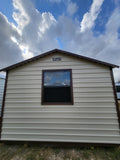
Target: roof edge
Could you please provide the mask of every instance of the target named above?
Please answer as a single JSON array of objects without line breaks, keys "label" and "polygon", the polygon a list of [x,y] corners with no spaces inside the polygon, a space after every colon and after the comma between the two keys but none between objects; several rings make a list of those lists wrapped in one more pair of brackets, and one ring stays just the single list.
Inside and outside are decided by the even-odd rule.
[{"label": "roof edge", "polygon": [[53,50],[43,53],[39,55],[23,61],[19,62],[4,68],[0,69],[0,73],[2,71],[7,71],[22,65],[38,59],[48,55],[52,53],[59,52],[64,54],[73,56],[79,58],[90,61],[96,63],[104,65],[110,67],[115,68],[119,68],[119,66],[114,64],[109,63],[95,59],[80,55],[70,52],[58,49],[53,49]]}]

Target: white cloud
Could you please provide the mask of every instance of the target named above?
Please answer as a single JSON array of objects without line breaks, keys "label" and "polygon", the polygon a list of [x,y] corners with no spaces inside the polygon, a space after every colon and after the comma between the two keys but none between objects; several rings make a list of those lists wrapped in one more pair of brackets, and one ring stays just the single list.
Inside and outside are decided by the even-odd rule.
[{"label": "white cloud", "polygon": [[20,48],[22,52],[22,57],[23,55],[24,59],[32,58],[34,55],[31,51],[30,53],[29,47],[25,45],[21,44],[23,45],[19,45]]},{"label": "white cloud", "polygon": [[13,27],[13,24],[9,23],[6,17],[1,13],[0,14],[0,61],[1,59],[0,64],[0,68],[10,65],[19,61],[23,60],[23,58],[21,54],[21,52],[17,44],[14,43],[11,39],[11,37],[16,37],[18,40],[20,37],[15,27]]},{"label": "white cloud", "polygon": [[76,4],[77,3],[69,2],[68,1],[67,11],[69,15],[73,15],[77,10],[78,8]]},{"label": "white cloud", "polygon": [[118,39],[118,30],[120,26],[120,8],[116,8],[109,19],[106,25],[106,36],[108,37],[108,41],[110,39],[112,39],[112,43],[114,38],[114,40]]},{"label": "white cloud", "polygon": [[16,22],[18,25],[17,27],[19,32],[21,33],[21,31],[29,22],[29,17],[25,10],[23,6],[22,1],[17,0],[13,0],[13,6],[16,11],[17,9],[17,12],[13,12],[13,17]]},{"label": "white cloud", "polygon": [[[47,12],[40,13],[32,4],[31,1],[25,0],[15,0],[13,1],[15,9],[13,14],[14,19],[18,25],[16,26],[8,22],[7,18],[4,15],[0,14],[0,43],[1,65],[0,67],[11,64],[24,59],[37,55],[41,53],[55,48],[59,48],[58,37],[65,47],[62,49],[83,55],[95,58],[120,65],[120,40],[118,37],[118,30],[120,26],[120,14],[119,9],[114,10],[114,11],[106,24],[104,33],[98,37],[94,37],[91,27],[93,27],[96,19],[100,11],[101,6],[104,1],[93,1],[92,5],[88,14],[90,17],[88,21],[92,20],[91,24],[87,25],[83,24],[84,32],[81,32],[81,28],[79,20],[74,21],[69,15],[68,17],[63,14],[56,19],[51,13]],[[119,71],[115,71],[115,76],[116,80],[120,79]],[[82,21],[85,22],[84,17]],[[19,14],[22,12],[21,16]],[[71,3],[71,1],[68,2]]]},{"label": "white cloud", "polygon": [[91,29],[94,25],[94,21],[95,21],[97,17],[100,12],[102,4],[103,4],[104,0],[93,0],[93,2],[91,6],[90,11],[85,13],[81,22],[81,32],[83,32],[87,29]]}]

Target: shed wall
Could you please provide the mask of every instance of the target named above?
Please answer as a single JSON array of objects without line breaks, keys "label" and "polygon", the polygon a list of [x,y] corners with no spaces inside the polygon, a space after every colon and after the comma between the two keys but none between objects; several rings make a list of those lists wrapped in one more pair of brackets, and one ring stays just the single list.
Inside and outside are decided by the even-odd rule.
[{"label": "shed wall", "polygon": [[[10,71],[8,75],[8,80],[5,103],[1,140],[30,141],[35,141],[70,142],[76,142],[99,143],[120,143],[120,133],[113,91],[109,67],[106,67],[95,63],[82,60],[73,57],[60,54],[56,53],[45,57],[17,68]],[[74,105],[41,105],[42,70],[46,69],[72,69],[73,87]],[[52,57],[61,57],[61,61],[52,61]]]}]

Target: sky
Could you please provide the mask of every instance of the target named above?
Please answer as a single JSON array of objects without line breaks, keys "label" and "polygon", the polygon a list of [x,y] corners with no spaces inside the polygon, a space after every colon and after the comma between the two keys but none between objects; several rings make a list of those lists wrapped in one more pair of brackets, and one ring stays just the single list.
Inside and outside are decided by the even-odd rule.
[{"label": "sky", "polygon": [[[0,2],[0,68],[2,68],[16,63],[23,60],[27,59],[45,52],[56,48],[93,58],[107,62],[115,64],[120,66],[120,0],[4,0]],[[114,69],[114,75],[116,82],[120,80],[120,69]]]}]

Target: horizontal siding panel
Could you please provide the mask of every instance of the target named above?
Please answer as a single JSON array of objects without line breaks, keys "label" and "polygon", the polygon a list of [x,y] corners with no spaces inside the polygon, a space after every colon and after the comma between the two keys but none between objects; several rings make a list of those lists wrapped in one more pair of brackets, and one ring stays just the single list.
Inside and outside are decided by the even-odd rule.
[{"label": "horizontal siding panel", "polygon": [[102,74],[98,73],[100,74],[95,73],[97,74],[93,73],[95,74],[91,73],[93,74],[88,73],[90,74],[73,74],[73,78],[75,79],[76,78],[84,78],[82,79],[87,78],[97,78],[95,77],[99,78],[100,77],[105,78],[110,77],[110,75],[105,73],[100,73]]},{"label": "horizontal siding panel", "polygon": [[[94,84],[92,83],[88,84],[90,83],[86,84],[78,83],[80,84],[74,84],[73,87],[80,88],[102,88],[100,87],[105,88],[103,87],[108,88],[112,87],[111,86],[110,83],[98,83]],[[24,89],[29,88],[27,89],[32,88],[37,88],[41,89],[41,85],[39,84],[33,84],[29,85],[25,84],[26,85],[20,84],[16,84],[18,85],[13,84],[15,85],[10,85],[6,88],[9,89],[22,89],[26,88]]]},{"label": "horizontal siding panel", "polygon": [[[81,63],[78,67],[78,65],[73,65],[73,66],[68,64],[67,66],[62,66],[64,65],[58,66],[57,65],[57,69],[72,69],[73,71],[76,70],[88,70],[92,69],[90,70],[95,69],[99,69],[97,70],[102,69],[105,71],[108,70],[108,66],[107,68],[99,66],[95,65],[97,66],[93,66],[89,65],[90,66],[86,65],[81,65]],[[11,69],[11,74],[15,74],[16,70],[18,71],[16,72],[31,72],[38,71],[39,72],[43,70],[52,69],[56,69],[56,66],[52,66],[46,67],[48,66],[42,67],[38,67],[34,66],[32,67],[30,66],[28,67],[29,66],[19,69],[21,68],[19,68],[12,70]]]},{"label": "horizontal siding panel", "polygon": [[[103,94],[107,93],[106,94],[110,92],[112,92],[113,94],[113,92],[112,88],[104,88],[106,87],[102,88],[87,88],[89,89],[83,88],[79,88],[75,87],[77,88],[73,88],[73,92],[74,90],[73,94],[78,93],[79,94],[86,93],[90,94],[91,93],[95,93],[97,96],[98,93],[102,93],[100,94],[105,93]],[[38,94],[36,93],[41,94],[41,90],[38,88],[36,89],[32,88],[34,89],[29,88],[25,88],[27,89],[21,90],[11,89],[7,90],[7,94],[23,94],[21,93],[26,94],[30,94],[31,93],[36,94]]]},{"label": "horizontal siding panel", "polygon": [[92,143],[90,144],[94,143],[93,144],[95,143],[106,144],[104,143],[112,145],[110,144],[120,144],[120,143],[117,139],[117,141],[113,140],[115,141],[109,141],[105,140],[107,141],[103,140],[104,141],[100,140],[99,141],[97,140],[93,140],[95,141],[91,140],[87,140],[85,139],[79,140],[81,139],[75,140],[70,139],[66,140],[68,139],[63,140],[62,138],[62,140],[57,138],[58,139],[42,139],[44,138],[40,139],[37,139],[37,137],[33,138],[28,139],[30,138],[29,137],[25,138],[19,138],[21,137],[17,138],[13,137],[15,138],[9,138],[6,136],[5,138],[4,136],[3,134],[1,140],[6,141],[19,141],[17,140],[24,142],[22,141],[27,142],[29,141],[34,142],[66,142],[70,143],[68,142],[77,143],[86,143],[84,144]]},{"label": "horizontal siding panel", "polygon": [[41,85],[41,80],[34,80],[34,79],[30,81],[26,80],[19,80],[15,81],[17,80],[12,80],[8,81],[8,85],[17,85],[15,84],[21,85],[19,84],[26,85],[30,84],[28,85],[37,84]]},{"label": "horizontal siding panel", "polygon": [[99,74],[104,74],[105,73],[109,75],[109,73],[110,73],[108,69],[106,70],[102,68],[95,68],[93,69],[78,69],[80,70],[76,69],[78,70],[73,70],[72,73],[75,74],[92,74],[92,73],[96,74],[101,73]]},{"label": "horizontal siding panel", "polygon": [[111,79],[109,78],[99,78],[101,77],[97,78],[91,78],[93,77],[89,78],[81,79],[79,78],[73,79],[73,83],[111,83]]},{"label": "horizontal siding panel", "polygon": [[78,98],[74,98],[75,102],[93,102],[91,103],[98,102],[114,102],[114,100],[113,99],[108,97],[106,98],[101,97],[97,98],[99,97],[95,98],[93,97],[91,98],[87,97],[83,98],[82,96],[82,98],[80,97]]},{"label": "horizontal siding panel", "polygon": [[42,123],[44,122],[39,123],[41,122],[37,123],[38,122],[32,123],[26,123],[28,122],[24,123],[17,123],[13,122],[15,123],[4,123],[4,127],[12,127],[10,128],[15,127],[33,127],[33,126],[38,128],[41,127],[46,127],[50,129],[53,128],[59,128],[57,129],[61,128],[65,129],[63,128],[87,128],[85,129],[89,128],[88,129],[92,128],[101,129],[118,129],[118,124],[116,123],[110,123],[112,124],[108,123],[103,124],[101,123],[79,123],[75,122],[77,123],[70,122],[72,123],[67,123],[63,122],[65,123],[59,122],[61,123],[50,122]]},{"label": "horizontal siding panel", "polygon": [[6,118],[10,116],[11,117],[17,117],[21,118],[28,117],[28,118],[33,116],[34,117],[41,117],[43,118],[45,116],[49,116],[53,117],[55,116],[62,117],[66,117],[64,116],[68,117],[72,116],[85,117],[89,116],[90,117],[97,117],[95,116],[102,117],[116,117],[116,112],[106,112],[108,113],[102,112],[74,112],[76,113],[70,112],[43,112],[45,111],[41,112],[31,112],[27,111],[29,112],[24,113],[26,112],[8,112],[6,113],[5,111],[4,116]]},{"label": "horizontal siding panel", "polygon": [[[109,103],[111,102],[112,103],[115,101],[112,99],[109,101],[106,99],[103,100],[99,99],[96,100],[96,97],[94,101],[94,99],[78,99],[74,102],[76,105],[80,103],[104,103],[102,102],[106,103],[110,102]],[[18,104],[25,105],[26,104],[30,104],[31,102],[32,105],[41,104],[41,100],[39,99],[36,101],[35,99],[31,100],[27,100],[23,99],[25,100],[20,101],[22,100],[16,101],[7,101],[6,104],[11,104],[9,105],[13,104],[17,105]]]},{"label": "horizontal siding panel", "polygon": [[14,76],[8,77],[8,81],[11,80],[35,80],[33,79],[41,80],[41,76],[39,75],[35,76],[25,76],[13,77]]},{"label": "horizontal siding panel", "polygon": [[[73,78],[96,78],[94,77],[100,78],[100,77],[104,78],[108,78],[109,77],[110,79],[110,74],[106,74],[106,72],[99,73],[99,75],[96,71],[96,73],[81,73],[77,74],[79,73],[74,73],[73,76]],[[23,79],[34,79],[32,80],[37,79],[41,79],[41,73],[36,74],[32,73],[34,74],[23,75],[17,76],[12,76],[12,75],[8,77],[8,80]]]},{"label": "horizontal siding panel", "polygon": [[[36,88],[36,86],[40,86],[41,88],[41,80],[39,80],[33,83],[34,82],[30,81],[26,80],[28,81],[23,82],[25,81],[19,82],[21,81],[19,81],[15,83],[11,82],[13,83],[8,83],[8,85],[11,85],[7,88],[9,89],[10,88],[14,88],[19,87],[17,88],[24,87],[31,87],[32,86]],[[79,82],[81,81],[77,82],[74,84],[74,87],[83,87],[81,88],[86,87],[84,88],[89,87],[94,87],[92,86],[99,87],[106,87],[104,86],[108,87],[111,87],[111,82],[107,83],[109,82],[95,82],[97,83],[93,82],[86,82],[88,83],[84,82]]]},{"label": "horizontal siding panel", "polygon": [[[82,101],[80,105],[79,101],[77,104],[75,101],[73,106],[77,106],[88,107],[86,106],[91,107],[102,107],[100,106],[112,107],[116,104],[112,102],[109,102],[105,103],[103,102],[98,102],[100,103],[95,102],[91,103],[89,102],[85,102],[83,103]],[[47,105],[41,105],[40,101],[38,104],[38,102],[34,103],[28,102],[30,103],[24,103],[24,105],[21,103],[22,104],[18,103],[20,104],[12,103],[11,104],[6,101],[5,103],[6,107],[22,107],[20,106],[27,107],[33,107],[34,108],[36,106],[41,106],[39,107],[44,106],[44,107]],[[59,108],[61,105],[58,105]],[[55,106],[54,104],[53,106]]]},{"label": "horizontal siding panel", "polygon": [[[94,103],[90,102],[81,102],[82,104],[82,106],[87,106],[88,103],[90,107],[91,106],[98,106],[103,104],[104,105],[109,106],[110,104],[110,106],[114,105],[115,107],[115,103],[111,102],[99,102],[99,105],[98,102],[92,102]],[[77,106],[81,103],[78,102],[74,102],[74,105]]]},{"label": "horizontal siding panel", "polygon": [[[16,100],[25,99],[32,99],[36,98],[40,99],[41,98],[41,94],[38,95],[37,93],[33,94],[31,93],[25,94],[21,94],[17,93],[19,94],[13,94],[15,93],[11,94],[13,93],[9,94],[11,93],[7,94],[6,99],[7,100],[13,100],[13,102],[15,98]],[[101,93],[97,94],[93,93],[81,93],[77,94],[79,93],[74,93],[74,97],[77,98],[101,98],[99,97],[104,98],[112,98],[113,96],[113,94],[111,93],[107,93],[109,94],[105,93]]]},{"label": "horizontal siding panel", "polygon": [[25,134],[17,133],[19,134],[15,133],[11,134],[4,133],[6,134],[2,134],[2,139],[4,140],[6,139],[11,140],[9,139],[16,140],[18,139],[23,140],[28,140],[30,139],[34,141],[36,140],[37,141],[53,141],[60,142],[58,141],[68,142],[66,141],[71,142],[93,142],[91,143],[95,142],[104,143],[106,142],[109,143],[113,142],[117,144],[119,144],[120,142],[119,140],[118,142],[119,136],[113,136],[111,135],[107,136],[97,135],[93,134],[93,135],[75,134],[47,134],[33,134],[35,135],[28,133],[30,134]]},{"label": "horizontal siding panel", "polygon": [[[37,111],[33,110],[35,111],[20,111],[22,112],[14,111],[8,111],[7,114],[14,114],[15,112],[15,116],[17,114],[22,114],[22,115],[26,114],[24,115],[29,114],[30,116],[31,113],[36,114],[36,113],[41,114],[41,113],[48,114],[63,114],[61,115],[66,114],[72,114],[70,113],[77,114],[82,114],[80,113],[85,114],[87,114],[85,113],[90,114],[112,114],[110,113],[116,114],[116,112],[112,112],[108,111],[110,112],[106,111],[108,112],[102,112],[104,111],[100,112],[92,111],[87,112],[89,111],[86,112],[82,111],[84,112],[80,111],[68,111],[70,110],[66,111]],[[6,112],[5,113],[6,115]]]},{"label": "horizontal siding panel", "polygon": [[7,88],[6,94],[15,93],[16,94],[20,94],[18,93],[22,94],[21,93],[25,94],[34,93],[32,94],[36,93],[40,94],[41,92],[41,91],[38,87],[37,89],[33,88],[31,89],[32,88],[27,88],[23,90],[22,89],[16,90],[18,89],[10,89],[8,90]]},{"label": "horizontal siding panel", "polygon": [[[81,83],[90,83],[88,84],[93,83],[111,83],[111,79],[109,78],[98,78],[94,79],[94,78],[83,79],[77,78],[79,79],[73,79],[73,83],[78,83],[76,84]],[[23,85],[28,84],[41,84],[41,80],[37,79],[39,80],[34,79],[30,81],[26,80],[22,79],[24,80],[19,80],[19,78],[16,82],[16,80],[9,80],[8,83],[9,85],[13,84],[11,85],[18,84],[25,84]]]},{"label": "horizontal siding panel", "polygon": [[88,84],[84,83],[77,83],[79,84],[74,84],[73,88],[74,87],[83,88],[88,88],[92,87],[96,88],[103,87],[108,88],[106,87],[110,88],[111,87],[111,83],[95,83],[97,84],[93,83],[86,83]]},{"label": "horizontal siding panel", "polygon": [[81,88],[83,87],[79,88],[76,87],[76,89],[74,86],[73,91],[73,93],[92,93],[90,92],[95,93],[93,92],[97,93],[102,92],[100,93],[108,92],[112,92],[113,94],[113,90],[112,87],[107,88],[103,87],[98,87],[100,88],[95,87],[97,88],[93,87],[94,88],[90,87],[86,88],[88,87]]},{"label": "horizontal siding panel", "polygon": [[33,108],[33,106],[31,107],[27,106],[29,107],[22,107],[24,106],[19,107],[15,107],[11,106],[13,107],[7,106],[9,107],[6,107],[4,112],[10,111],[12,112],[17,111],[19,112],[24,110],[25,111],[29,111],[27,110],[32,111],[89,111],[87,112],[92,111],[92,112],[97,111],[102,111],[100,112],[105,111],[109,111],[114,112],[112,111],[116,112],[116,111],[115,107],[111,106],[113,107],[108,107],[104,106],[98,107],[97,106],[93,107],[74,107],[76,106],[72,107],[65,107],[67,106],[61,107],[58,106],[54,107],[49,106],[51,107],[45,107],[37,106],[39,107],[34,106]]},{"label": "horizontal siding panel", "polygon": [[[107,99],[101,98],[79,98],[81,99],[77,98],[74,98],[76,104],[77,103],[104,103],[102,102],[106,103],[111,102],[112,103],[113,102],[114,104],[114,100],[110,98],[105,98]],[[7,100],[6,104],[11,104],[9,105],[13,104],[17,104],[15,105],[19,104],[24,105],[22,104],[29,103],[27,104],[31,103],[35,103],[34,104],[38,103],[41,104],[41,99],[39,98],[26,99],[28,98],[24,99],[21,99],[23,100],[19,99],[17,101],[17,99],[13,101],[14,100]]]},{"label": "horizontal siding panel", "polygon": [[[17,127],[15,128],[5,127],[4,126],[3,131],[8,134],[17,133],[19,130],[19,133],[23,134],[26,133],[24,134],[30,133],[34,135],[34,133],[43,133],[43,134],[45,133],[56,134],[54,133],[59,134],[82,134],[86,133],[92,135],[92,134],[101,135],[99,134],[104,135],[110,135],[115,134],[113,135],[119,135],[119,130],[111,129],[100,129],[92,128],[90,129],[86,128],[88,129],[82,128],[63,128],[65,129],[61,128],[48,128],[42,127],[44,128],[26,127]],[[116,133],[117,131],[117,134]]]},{"label": "horizontal siding panel", "polygon": [[[85,70],[86,69],[82,70],[73,70],[72,73],[75,74],[84,74],[97,73],[108,73],[109,75],[109,70],[105,70],[100,68],[98,69],[94,68],[94,69],[89,70],[91,69],[87,69]],[[11,76],[25,76],[23,75],[29,76],[34,75],[32,76],[37,75],[38,75],[38,72],[40,76],[42,74],[42,70],[38,70],[38,71],[35,70],[34,72],[30,71],[23,71],[11,73],[10,77]]]},{"label": "horizontal siding panel", "polygon": [[110,123],[117,123],[118,119],[117,117],[87,117],[89,116],[85,117],[73,116],[69,117],[63,116],[65,117],[61,117],[53,116],[55,117],[45,116],[46,117],[41,118],[43,117],[26,117],[22,118],[14,117],[8,117],[4,118],[6,117],[3,118],[5,123],[14,123],[12,122],[21,123],[26,122],[30,123],[39,122],[54,122],[55,119],[55,122],[66,122],[64,123],[73,122],[77,122],[92,123],[102,123],[104,122],[108,124],[108,123],[112,124]]},{"label": "horizontal siding panel", "polygon": [[7,93],[6,98],[7,100],[11,99],[15,100],[13,99],[20,99],[33,98],[39,98],[42,96],[40,94],[36,93],[27,93],[29,94],[22,93],[24,94],[20,93],[16,94],[17,93]]},{"label": "horizontal siding panel", "polygon": [[41,89],[41,85],[35,85],[37,84],[31,85],[33,84],[29,85],[10,85],[6,88],[9,89],[18,89],[22,90],[23,89],[28,89],[26,88],[30,89],[33,88],[34,89],[38,88]]},{"label": "horizontal siding panel", "polygon": [[[106,93],[102,92],[104,93],[98,92],[97,94],[93,92],[94,93],[90,92],[92,93],[79,93],[75,92],[74,95],[74,97],[79,98],[77,97],[82,98],[82,97],[85,98],[104,98],[102,97],[106,98],[109,97],[107,98],[112,98],[113,97],[113,93],[111,93],[107,92],[109,93],[105,92]],[[31,93],[31,92],[27,94],[25,93],[22,94],[22,93],[15,94],[17,93],[7,93],[6,98],[7,100],[12,99],[14,100],[14,97],[16,100],[16,98],[20,99],[33,98],[40,98],[41,96],[41,94],[35,93]]]},{"label": "horizontal siding panel", "polygon": [[38,117],[32,117],[28,118],[28,117],[21,118],[15,117],[16,118],[12,117],[10,118],[11,117],[7,117],[5,118],[4,116],[4,123],[22,123],[26,122],[30,123],[47,122],[54,122],[54,120],[57,124],[58,122],[61,123],[59,122],[63,123],[61,122],[69,123],[67,122],[71,123],[69,122],[77,123],[75,122],[79,123],[78,122],[84,123],[82,122],[87,123],[99,123],[103,124],[104,123],[108,124],[108,123],[112,124],[111,123],[117,124],[118,120],[116,117],[101,117],[103,118],[97,117],[76,117],[78,116],[74,117],[75,116],[71,117],[54,117],[56,116],[52,117],[47,116],[45,117],[41,118],[43,117],[36,118]]},{"label": "horizontal siding panel", "polygon": [[[23,99],[19,98],[15,98],[15,100],[14,100],[10,98],[6,98],[7,102],[10,103],[19,103],[30,102],[40,102],[40,97],[31,97],[33,98],[29,97],[31,98],[21,98]],[[22,101],[23,102],[21,102],[21,101]]]}]

